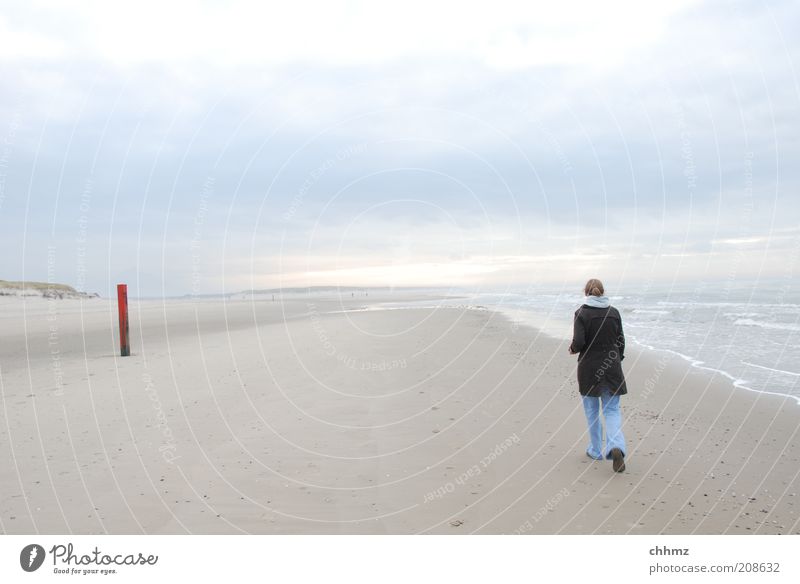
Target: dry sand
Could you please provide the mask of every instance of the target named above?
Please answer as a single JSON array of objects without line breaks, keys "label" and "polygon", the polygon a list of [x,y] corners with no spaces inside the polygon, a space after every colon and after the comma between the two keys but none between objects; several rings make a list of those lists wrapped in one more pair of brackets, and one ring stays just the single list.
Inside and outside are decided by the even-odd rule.
[{"label": "dry sand", "polygon": [[592,461],[584,455],[587,438],[574,375],[575,359],[567,354],[566,343],[516,325],[492,311],[461,308],[341,311],[399,298],[343,298],[296,298],[280,302],[160,301],[131,302],[132,357],[118,357],[115,306],[107,300],[1,299],[0,531],[8,533],[630,533],[800,533],[798,421],[800,409],[793,400],[741,391],[673,356],[630,351],[624,363],[631,393],[622,400],[629,451],[627,473],[614,474],[609,462]]}]

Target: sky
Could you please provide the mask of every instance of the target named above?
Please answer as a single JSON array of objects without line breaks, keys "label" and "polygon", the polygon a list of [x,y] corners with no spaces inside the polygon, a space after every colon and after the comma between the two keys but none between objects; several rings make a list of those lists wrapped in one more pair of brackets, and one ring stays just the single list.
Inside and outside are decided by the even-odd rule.
[{"label": "sky", "polygon": [[800,6],[792,2],[681,2],[580,2],[228,3],[216,2],[0,2],[0,246],[0,279],[55,281],[110,297],[117,282],[127,282],[135,296],[159,296],[315,285],[376,286],[447,286],[489,289],[543,285],[579,287],[589,277],[600,277],[617,289],[691,282],[794,281],[800,264],[800,37]]}]

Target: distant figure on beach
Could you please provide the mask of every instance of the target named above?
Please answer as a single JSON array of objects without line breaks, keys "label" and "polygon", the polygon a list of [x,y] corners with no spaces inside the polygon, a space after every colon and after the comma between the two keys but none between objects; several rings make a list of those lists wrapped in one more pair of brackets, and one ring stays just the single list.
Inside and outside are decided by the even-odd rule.
[{"label": "distant figure on beach", "polygon": [[[573,338],[569,348],[570,354],[578,354],[577,377],[588,426],[590,441],[586,455],[596,460],[609,459],[613,461],[613,471],[624,472],[626,445],[622,430],[622,420],[619,406],[620,396],[628,393],[621,363],[624,358],[625,342],[621,317],[617,309],[611,306],[609,300],[605,295],[602,281],[590,278],[584,289],[585,303],[575,312]],[[600,417],[601,408],[605,422],[606,445],[603,449],[603,429]]]}]

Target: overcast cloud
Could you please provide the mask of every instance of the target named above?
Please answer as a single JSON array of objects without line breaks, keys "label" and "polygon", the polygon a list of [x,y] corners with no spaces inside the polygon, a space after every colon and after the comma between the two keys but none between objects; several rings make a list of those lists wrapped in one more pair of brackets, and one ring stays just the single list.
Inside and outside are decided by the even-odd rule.
[{"label": "overcast cloud", "polygon": [[796,66],[800,52],[800,6],[787,2],[596,3],[570,2],[536,7],[529,3],[401,3],[388,10],[356,2],[266,7],[211,2],[133,3],[123,11],[106,3],[3,3],[0,12],[0,241],[0,279],[47,280],[49,255],[56,280],[108,295],[115,281],[129,281],[136,294],[153,295],[299,285],[498,285],[580,281],[593,269],[622,287],[648,281],[786,278],[800,266],[799,158],[800,94]]}]

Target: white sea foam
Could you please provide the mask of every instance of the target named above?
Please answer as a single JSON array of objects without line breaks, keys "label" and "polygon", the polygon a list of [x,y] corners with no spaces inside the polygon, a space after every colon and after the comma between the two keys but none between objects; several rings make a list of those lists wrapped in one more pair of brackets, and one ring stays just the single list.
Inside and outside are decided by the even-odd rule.
[{"label": "white sea foam", "polygon": [[[786,332],[800,332],[800,321],[794,317],[800,313],[800,304],[768,302],[768,296],[762,296],[759,302],[712,301],[709,294],[699,297],[677,295],[669,300],[659,300],[659,296],[653,295],[614,297],[614,304],[622,311],[629,342],[650,351],[671,353],[695,368],[726,378],[736,388],[765,394],[791,398],[800,404],[800,385],[791,364],[800,361],[800,346],[787,342]],[[487,292],[473,295],[467,303],[457,299],[436,303],[407,303],[406,307],[442,308],[446,306],[481,310],[484,306],[502,313],[516,324],[532,326],[542,333],[566,342],[572,335],[572,315],[583,301],[583,297],[572,294],[533,293],[517,294]],[[766,362],[776,367],[755,366],[755,362]],[[779,354],[770,348],[779,345]],[[386,305],[372,309],[388,309]]]},{"label": "white sea foam", "polygon": [[762,317],[766,315],[764,313],[750,312],[729,312],[727,313],[723,313],[723,317],[724,316],[731,318],[747,318]]},{"label": "white sea foam", "polygon": [[782,330],[800,332],[800,326],[795,324],[781,323],[771,323],[755,320],[748,318],[741,318],[736,320],[733,324],[737,326],[752,326],[775,330]]},{"label": "white sea foam", "polygon": [[789,311],[796,310],[800,310],[800,304],[790,303],[770,303],[748,302],[728,302],[684,301],[657,301],[656,304],[663,306],[667,306],[680,308],[695,307],[706,307],[713,308],[732,307],[739,308],[743,310],[756,308],[760,308],[780,309]]},{"label": "white sea foam", "polygon": [[742,363],[748,366],[757,368],[785,375],[800,377],[800,373],[784,370],[778,369],[756,364],[746,361],[742,361]]},{"label": "white sea foam", "polygon": [[705,362],[692,356],[668,349],[659,349],[650,347],[654,350],[669,353],[675,355],[690,363],[692,367],[720,375],[730,380],[734,387],[761,394],[773,395],[793,399],[800,406],[800,397],[788,393],[782,392],[770,391],[762,389],[753,388],[751,382],[745,379],[736,377],[725,370],[705,365]]}]

